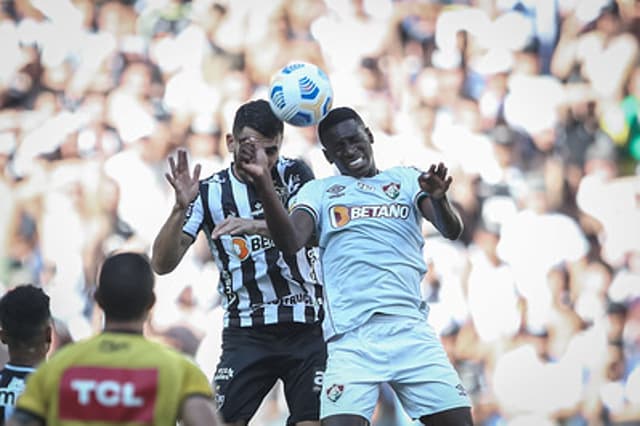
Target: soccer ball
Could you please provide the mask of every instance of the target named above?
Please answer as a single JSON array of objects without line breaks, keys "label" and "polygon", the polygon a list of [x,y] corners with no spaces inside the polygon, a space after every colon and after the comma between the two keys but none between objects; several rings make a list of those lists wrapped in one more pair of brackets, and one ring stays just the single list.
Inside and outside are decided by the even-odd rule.
[{"label": "soccer ball", "polygon": [[292,125],[301,127],[315,125],[326,115],[332,106],[333,98],[333,91],[328,77],[323,70],[314,64],[298,61],[289,64],[281,69],[272,77],[269,89],[269,103],[276,116],[282,120]]}]

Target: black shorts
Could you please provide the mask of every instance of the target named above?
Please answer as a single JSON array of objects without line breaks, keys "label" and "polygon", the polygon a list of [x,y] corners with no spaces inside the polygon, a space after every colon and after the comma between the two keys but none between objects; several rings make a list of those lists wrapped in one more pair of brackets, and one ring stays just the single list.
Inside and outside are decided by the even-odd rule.
[{"label": "black shorts", "polygon": [[294,424],[301,421],[319,420],[320,393],[327,355],[320,324],[302,324],[292,323],[248,328],[228,328],[223,330],[222,353],[213,381],[216,401],[220,415],[225,422],[249,421],[258,409],[262,401],[279,378],[283,381],[286,400],[290,413],[286,424]]}]

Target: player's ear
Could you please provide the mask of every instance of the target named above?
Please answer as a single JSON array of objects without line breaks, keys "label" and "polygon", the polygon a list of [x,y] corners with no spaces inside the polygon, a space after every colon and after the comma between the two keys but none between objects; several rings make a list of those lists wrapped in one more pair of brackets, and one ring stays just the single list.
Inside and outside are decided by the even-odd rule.
[{"label": "player's ear", "polygon": [[45,341],[47,344],[51,344],[52,343],[53,327],[51,322],[46,328],[44,332],[45,332]]},{"label": "player's ear", "polygon": [[367,135],[371,145],[372,144],[374,143],[374,138],[372,133],[369,127],[365,127],[365,131]]},{"label": "player's ear", "polygon": [[229,152],[233,152],[234,150],[234,139],[232,134],[231,133],[227,133],[225,136],[225,137],[227,148]]},{"label": "player's ear", "polygon": [[5,331],[6,330],[0,330],[0,340],[2,343],[7,344],[7,335]]},{"label": "player's ear", "polygon": [[324,148],[322,148],[322,151],[326,160],[331,164],[335,163],[334,162],[333,158],[329,152]]},{"label": "player's ear", "polygon": [[154,306],[156,301],[156,297],[155,293],[152,293],[151,296],[147,309],[150,311],[153,307]]},{"label": "player's ear", "polygon": [[94,297],[93,295],[94,300],[101,309],[102,309],[102,298],[100,288],[99,286],[94,293]]}]

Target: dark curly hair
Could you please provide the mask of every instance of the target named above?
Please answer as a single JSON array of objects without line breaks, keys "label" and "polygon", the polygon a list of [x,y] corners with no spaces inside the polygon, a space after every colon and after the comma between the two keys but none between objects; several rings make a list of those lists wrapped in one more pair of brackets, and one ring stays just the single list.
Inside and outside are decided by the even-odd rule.
[{"label": "dark curly hair", "polygon": [[50,298],[41,288],[31,284],[22,284],[8,291],[0,300],[0,325],[7,339],[12,343],[28,343],[41,334],[44,328],[50,324],[51,317],[50,306]]}]

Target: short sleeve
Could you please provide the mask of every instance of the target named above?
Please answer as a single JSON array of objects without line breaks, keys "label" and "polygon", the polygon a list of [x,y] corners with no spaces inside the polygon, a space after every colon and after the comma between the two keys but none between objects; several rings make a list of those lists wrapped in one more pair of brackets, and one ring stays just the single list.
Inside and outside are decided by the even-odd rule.
[{"label": "short sleeve", "polygon": [[183,231],[195,239],[199,231],[202,227],[204,222],[204,212],[202,199],[200,193],[191,203],[188,208],[186,214],[184,223],[182,229]]},{"label": "short sleeve", "polygon": [[212,388],[206,376],[200,368],[191,360],[185,357],[183,361],[185,371],[183,391],[183,399],[189,396],[197,395],[201,395],[209,398],[213,398]]}]

